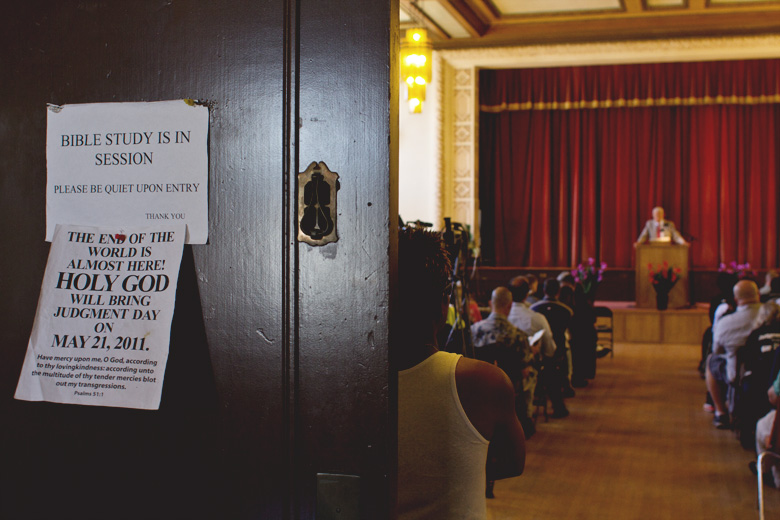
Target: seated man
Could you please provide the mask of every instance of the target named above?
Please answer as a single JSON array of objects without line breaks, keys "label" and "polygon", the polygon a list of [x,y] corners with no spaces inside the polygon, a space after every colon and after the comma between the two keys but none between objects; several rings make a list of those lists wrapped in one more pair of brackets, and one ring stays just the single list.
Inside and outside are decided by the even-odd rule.
[{"label": "seated man", "polygon": [[559,274],[556,278],[562,287],[567,286],[574,290],[576,285],[576,281],[574,277],[571,273],[572,272],[567,270]]},{"label": "seated man", "polygon": [[543,314],[533,311],[527,301],[530,290],[530,285],[525,276],[517,276],[510,281],[510,288],[513,302],[509,314],[507,318],[510,323],[530,336],[541,330],[545,331],[542,336],[539,344],[541,353],[545,356],[552,358],[555,353],[556,347],[548,321]]},{"label": "seated man", "polygon": [[533,366],[534,353],[530,347],[527,334],[510,323],[506,318],[513,306],[511,293],[506,287],[498,287],[493,291],[491,299],[491,314],[485,319],[471,326],[472,339],[477,359],[495,363],[504,370],[515,385],[517,392],[521,398],[517,400],[516,407],[519,418],[528,438],[534,429],[530,414],[536,382],[536,371]]},{"label": "seated man", "polygon": [[573,313],[570,308],[558,301],[558,297],[560,290],[560,283],[555,279],[547,279],[543,285],[544,298],[532,306],[531,310],[538,312],[545,316],[550,326],[556,349],[553,357],[547,357],[543,359],[544,366],[543,371],[543,383],[554,408],[552,417],[557,418],[566,417],[569,413],[563,401],[563,395],[564,389],[572,391],[568,380],[568,355],[567,336]]},{"label": "seated man", "polygon": [[760,307],[758,287],[752,280],[740,280],[734,287],[734,296],[737,306],[736,310],[732,313],[719,318],[713,326],[713,344],[712,353],[708,359],[705,376],[707,388],[712,398],[715,411],[714,424],[718,429],[730,429],[730,422],[725,400],[726,385],[736,382],[737,372],[737,352],[745,343],[752,330],[754,322],[758,314]]},{"label": "seated man", "polygon": [[[541,338],[537,344],[530,347],[535,357],[540,354],[550,359],[554,358],[556,349],[551,330],[546,318],[541,314],[531,310],[526,301],[530,287],[526,276],[517,276],[510,281],[510,288],[513,302],[507,318],[509,322],[530,337],[539,331],[543,331]],[[530,421],[533,414],[533,402],[538,376],[537,372],[532,385],[524,385],[524,397],[526,404],[526,410]]]},{"label": "seated man", "polygon": [[[434,518],[439,519],[485,519],[487,515],[485,492],[486,478],[493,480],[521,475],[525,463],[525,441],[523,431],[515,412],[515,391],[509,379],[497,366],[437,350],[436,333],[444,321],[447,308],[446,290],[452,270],[448,255],[438,235],[418,229],[409,228],[399,231],[398,258],[398,304],[393,330],[394,341],[393,362],[398,371],[398,519]],[[486,477],[488,446],[497,463],[491,466]]]},{"label": "seated man", "polygon": [[529,273],[524,276],[528,282],[529,288],[529,292],[526,298],[526,303],[530,306],[538,302],[539,298],[537,297],[538,285],[538,279],[534,274]]},{"label": "seated man", "polygon": [[770,290],[765,294],[761,295],[761,302],[776,301],[780,301],[780,275],[771,279],[769,283]]},{"label": "seated man", "polygon": [[761,305],[751,332],[744,345],[739,351],[739,358],[742,364],[739,398],[734,406],[737,417],[732,417],[732,422],[742,446],[749,451],[755,444],[755,423],[773,407],[767,399],[767,388],[772,385],[778,372],[776,352],[780,349],[780,305],[772,301]]},{"label": "seated man", "polygon": [[776,278],[780,277],[780,272],[776,269],[770,269],[765,275],[765,280],[764,285],[760,288],[760,292],[763,302],[764,300],[764,296],[770,293],[775,292],[779,292],[772,289],[771,284],[772,280]]}]

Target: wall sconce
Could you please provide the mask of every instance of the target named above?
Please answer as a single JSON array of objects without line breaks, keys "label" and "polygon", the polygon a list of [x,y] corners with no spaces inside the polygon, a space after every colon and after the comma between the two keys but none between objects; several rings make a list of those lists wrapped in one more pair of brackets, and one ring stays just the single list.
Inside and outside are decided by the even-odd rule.
[{"label": "wall sconce", "polygon": [[422,113],[422,104],[425,100],[426,85],[431,81],[432,69],[432,44],[428,39],[426,30],[420,28],[406,29],[405,37],[401,44],[401,75],[406,85],[410,113]]}]

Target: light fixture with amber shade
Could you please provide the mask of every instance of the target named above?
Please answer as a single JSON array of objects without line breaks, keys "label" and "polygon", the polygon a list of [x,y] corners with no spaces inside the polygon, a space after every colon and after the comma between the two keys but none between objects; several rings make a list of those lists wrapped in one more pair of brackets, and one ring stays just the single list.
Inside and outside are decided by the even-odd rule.
[{"label": "light fixture with amber shade", "polygon": [[406,85],[409,108],[411,113],[422,113],[422,104],[425,100],[426,85],[430,82],[432,73],[432,45],[427,36],[427,30],[419,28],[407,29],[401,44],[401,75]]}]

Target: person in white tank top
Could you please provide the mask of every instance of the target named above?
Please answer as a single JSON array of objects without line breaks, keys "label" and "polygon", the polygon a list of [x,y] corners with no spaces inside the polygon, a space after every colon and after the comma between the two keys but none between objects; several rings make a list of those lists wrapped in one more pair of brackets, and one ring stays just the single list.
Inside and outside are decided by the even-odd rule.
[{"label": "person in white tank top", "polygon": [[[523,431],[515,412],[513,386],[506,374],[494,365],[437,350],[436,333],[445,320],[447,308],[446,289],[450,281],[451,265],[447,254],[438,235],[415,228],[405,228],[399,232],[398,261],[398,312],[392,329],[396,338],[394,359],[398,374],[398,518],[404,520],[426,519],[439,520],[482,520],[486,518],[485,481],[520,476],[525,465],[525,441]],[[486,467],[489,450],[491,461],[498,461]]]}]

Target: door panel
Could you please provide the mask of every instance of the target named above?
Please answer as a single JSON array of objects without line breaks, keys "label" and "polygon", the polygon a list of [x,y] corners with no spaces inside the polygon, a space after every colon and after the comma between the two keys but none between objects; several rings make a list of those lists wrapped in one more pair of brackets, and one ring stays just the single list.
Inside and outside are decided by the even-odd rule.
[{"label": "door panel", "polygon": [[[299,298],[300,319],[299,390],[301,439],[298,478],[311,487],[315,471],[360,475],[372,485],[363,485],[363,508],[368,518],[386,518],[391,509],[387,490],[394,478],[385,458],[396,450],[387,431],[395,431],[390,405],[387,321],[389,299],[390,227],[397,224],[397,206],[391,206],[390,185],[398,181],[391,175],[388,135],[394,118],[389,100],[397,98],[395,67],[388,67],[391,41],[376,35],[389,32],[387,22],[395,17],[397,6],[358,0],[340,2],[337,10],[315,0],[303,3],[300,33],[300,143],[298,152],[301,170],[312,162],[322,162],[339,175],[338,208],[338,242],[319,247],[298,245],[300,273]],[[383,482],[384,488],[371,487],[375,481]]]},{"label": "door panel", "polygon": [[[0,67],[5,73],[0,92],[0,238],[7,250],[0,257],[0,319],[2,444],[0,518],[314,518],[316,472],[359,474],[364,518],[380,518],[391,514],[394,432],[388,385],[388,288],[391,194],[395,181],[391,159],[390,26],[398,5],[364,7],[361,3],[269,1],[174,2],[159,0],[124,2],[54,1],[16,2],[0,21]],[[196,98],[210,106],[209,183],[210,244],[184,247],[161,410],[145,411],[16,401],[12,399],[30,332],[49,247],[44,241],[46,104],[153,100]],[[294,241],[295,174],[313,160],[323,160],[341,175],[339,242],[319,249]],[[312,122],[299,124],[307,118],[331,120],[322,131]],[[337,78],[340,86],[360,85],[359,89],[330,88]],[[342,34],[335,39],[326,28],[337,27]],[[353,63],[337,63],[338,54]]]}]

